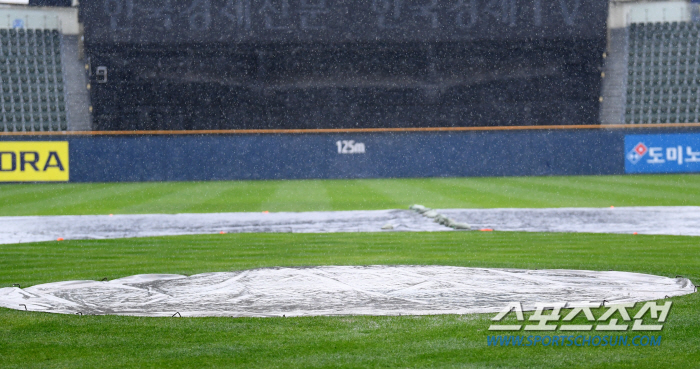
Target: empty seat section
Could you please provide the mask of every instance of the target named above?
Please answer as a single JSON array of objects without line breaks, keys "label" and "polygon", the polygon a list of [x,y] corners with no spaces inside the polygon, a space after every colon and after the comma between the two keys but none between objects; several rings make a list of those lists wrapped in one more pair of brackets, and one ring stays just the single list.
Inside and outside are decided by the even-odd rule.
[{"label": "empty seat section", "polygon": [[698,37],[700,26],[696,23],[665,22],[661,23],[631,24],[628,29],[628,74],[626,92],[625,122],[630,124],[651,123],[671,123],[700,122],[698,94],[700,83],[700,74],[698,70],[700,61]]},{"label": "empty seat section", "polygon": [[61,35],[57,30],[39,29],[0,29],[0,77],[2,81],[2,89],[0,89],[0,131],[12,132],[17,131],[56,131],[67,130],[67,123],[63,76],[63,65],[61,59]]}]

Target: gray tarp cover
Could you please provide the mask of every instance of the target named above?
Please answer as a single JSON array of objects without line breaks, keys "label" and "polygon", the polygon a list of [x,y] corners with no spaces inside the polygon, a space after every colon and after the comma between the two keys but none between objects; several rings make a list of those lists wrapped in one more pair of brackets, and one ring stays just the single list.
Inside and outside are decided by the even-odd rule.
[{"label": "gray tarp cover", "polygon": [[471,268],[442,266],[328,266],[301,268],[266,268],[234,272],[201,274],[192,276],[172,275],[140,275],[109,281],[75,281],[51,283],[24,288],[0,288],[0,306],[15,309],[70,314],[74,313],[149,316],[171,316],[178,312],[183,316],[218,316],[251,317],[279,316],[439,314],[493,313],[502,310],[510,302],[522,302],[524,310],[532,310],[536,303],[570,303],[569,306],[598,306],[606,299],[610,304],[653,300],[693,293],[694,287],[686,278],[671,278],[634,273],[567,270],[532,270]]},{"label": "gray tarp cover", "polygon": [[[60,237],[66,239],[88,239],[121,238],[197,234],[212,234],[222,232],[282,232],[305,233],[406,231],[454,231],[411,210],[376,210],[372,211],[358,211],[255,213],[173,214],[56,216],[0,217],[0,243],[20,243],[55,240]],[[445,209],[438,212],[457,221],[471,224],[474,229],[491,228],[497,231],[627,233],[700,236],[700,207],[617,207],[613,208],[498,209]],[[390,230],[381,228],[391,224]]]},{"label": "gray tarp cover", "polygon": [[700,207],[692,206],[659,206],[651,207],[578,208],[549,208],[537,209],[517,208],[495,209],[446,209],[437,211],[459,222],[466,222],[477,228],[491,228],[501,231],[507,231],[593,233],[628,233],[670,235],[700,236]]},{"label": "gray tarp cover", "polygon": [[414,212],[406,210],[379,210],[375,211],[334,211],[324,212],[236,213],[174,214],[98,215],[64,216],[36,216],[0,217],[0,243],[20,243],[55,240],[60,237],[66,239],[100,239],[202,234],[253,232],[325,233],[342,232],[378,232],[385,224],[392,224],[397,231],[437,231],[450,229],[433,222]]},{"label": "gray tarp cover", "polygon": [[[522,302],[525,309],[532,309],[537,302],[589,302],[593,304],[651,300],[692,293],[695,287],[688,280],[630,273],[553,270],[528,271],[522,270],[477,269],[439,266],[373,266],[361,267],[272,268],[226,273],[208,273],[189,277],[177,275],[141,275],[106,282],[78,281],[53,283],[24,288],[0,288],[0,306],[16,309],[65,313],[169,316],[177,312],[184,316],[288,316],[360,314],[369,315],[473,313],[497,312],[509,302]],[[31,242],[64,239],[120,238],[229,232],[320,232],[453,231],[423,215],[406,210],[290,213],[149,214],[145,215],[0,217],[0,243]],[[700,235],[700,207],[620,207],[610,208],[508,209],[445,209],[437,212],[458,222],[471,223],[474,229],[485,228],[507,231],[532,231]]]}]

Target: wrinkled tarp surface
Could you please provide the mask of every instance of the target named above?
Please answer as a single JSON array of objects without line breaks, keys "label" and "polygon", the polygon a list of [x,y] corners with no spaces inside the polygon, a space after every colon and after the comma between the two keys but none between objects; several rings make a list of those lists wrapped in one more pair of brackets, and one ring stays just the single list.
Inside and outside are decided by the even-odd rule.
[{"label": "wrinkled tarp surface", "polygon": [[266,268],[232,272],[209,273],[190,276],[176,275],[139,275],[108,281],[72,281],[43,284],[21,289],[16,287],[0,289],[0,306],[13,309],[70,314],[102,314],[148,316],[220,316],[243,317],[357,315],[411,315],[489,313],[501,311],[511,302],[521,302],[524,310],[533,310],[537,303],[569,303],[569,307],[582,306],[599,306],[605,301],[610,304],[653,300],[693,293],[695,288],[688,279],[609,271],[488,269],[444,266],[326,266],[298,268]]},{"label": "wrinkled tarp surface", "polygon": [[608,233],[626,233],[700,236],[700,207],[690,206],[671,206],[667,207],[625,207],[603,208],[551,208],[535,209],[519,208],[497,209],[442,209],[437,211],[446,216],[452,218],[456,221],[469,223],[475,228],[492,228],[499,231],[561,232]]},{"label": "wrinkled tarp surface", "polygon": [[[59,239],[104,239],[177,235],[249,232],[280,232],[305,233],[411,231],[454,231],[450,228],[436,223],[432,220],[411,210],[377,210],[373,211],[352,211],[257,213],[162,214],[126,215],[38,216],[0,217],[0,244],[49,241]],[[681,207],[561,208],[543,209],[435,209],[440,213],[459,222],[472,224],[472,229],[489,228],[499,231],[565,232],[630,233],[699,236],[700,232],[700,207]]]},{"label": "wrinkled tarp surface", "polygon": [[272,213],[214,213],[192,214],[147,214],[123,215],[38,216],[0,217],[0,243],[20,243],[55,240],[60,237],[66,239],[103,239],[202,234],[215,234],[220,232],[235,233],[283,232],[296,233],[371,232],[381,231],[383,226],[390,223],[396,231],[437,231],[451,229],[435,223],[414,212],[406,210],[378,210],[374,211],[288,212]]}]

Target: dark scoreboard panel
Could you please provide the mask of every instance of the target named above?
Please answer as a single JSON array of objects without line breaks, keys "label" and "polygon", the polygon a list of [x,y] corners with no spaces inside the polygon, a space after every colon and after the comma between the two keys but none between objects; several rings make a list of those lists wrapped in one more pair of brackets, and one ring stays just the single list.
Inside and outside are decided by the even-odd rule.
[{"label": "dark scoreboard panel", "polygon": [[423,127],[573,124],[597,124],[598,120],[602,57],[606,44],[607,0],[86,0],[81,1],[81,17],[85,27],[85,49],[91,70],[91,99],[94,125],[100,130],[143,129],[342,128]]},{"label": "dark scoreboard panel", "polygon": [[601,58],[605,45],[605,39],[598,41],[553,41],[530,43],[503,43],[493,42],[424,44],[301,44],[287,45],[271,44],[240,47],[222,44],[163,47],[110,44],[86,49],[94,70],[101,66],[108,70],[107,82],[102,84],[94,73],[91,90],[94,124],[101,130],[169,129],[356,128],[585,124],[598,124]]},{"label": "dark scoreboard panel", "polygon": [[599,39],[605,37],[608,0],[88,0],[80,3],[81,19],[84,23],[86,42],[98,44],[113,43],[138,43],[142,44],[232,42],[322,42],[327,43],[388,41],[393,42],[469,41],[484,40],[561,39]]}]

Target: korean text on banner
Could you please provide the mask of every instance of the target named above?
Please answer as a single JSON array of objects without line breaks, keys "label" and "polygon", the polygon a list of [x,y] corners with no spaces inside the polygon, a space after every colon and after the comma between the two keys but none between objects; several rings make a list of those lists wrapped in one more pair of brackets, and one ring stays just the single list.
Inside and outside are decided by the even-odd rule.
[{"label": "korean text on banner", "polygon": [[700,172],[700,134],[657,134],[653,135],[625,135],[625,173],[677,173]]}]

